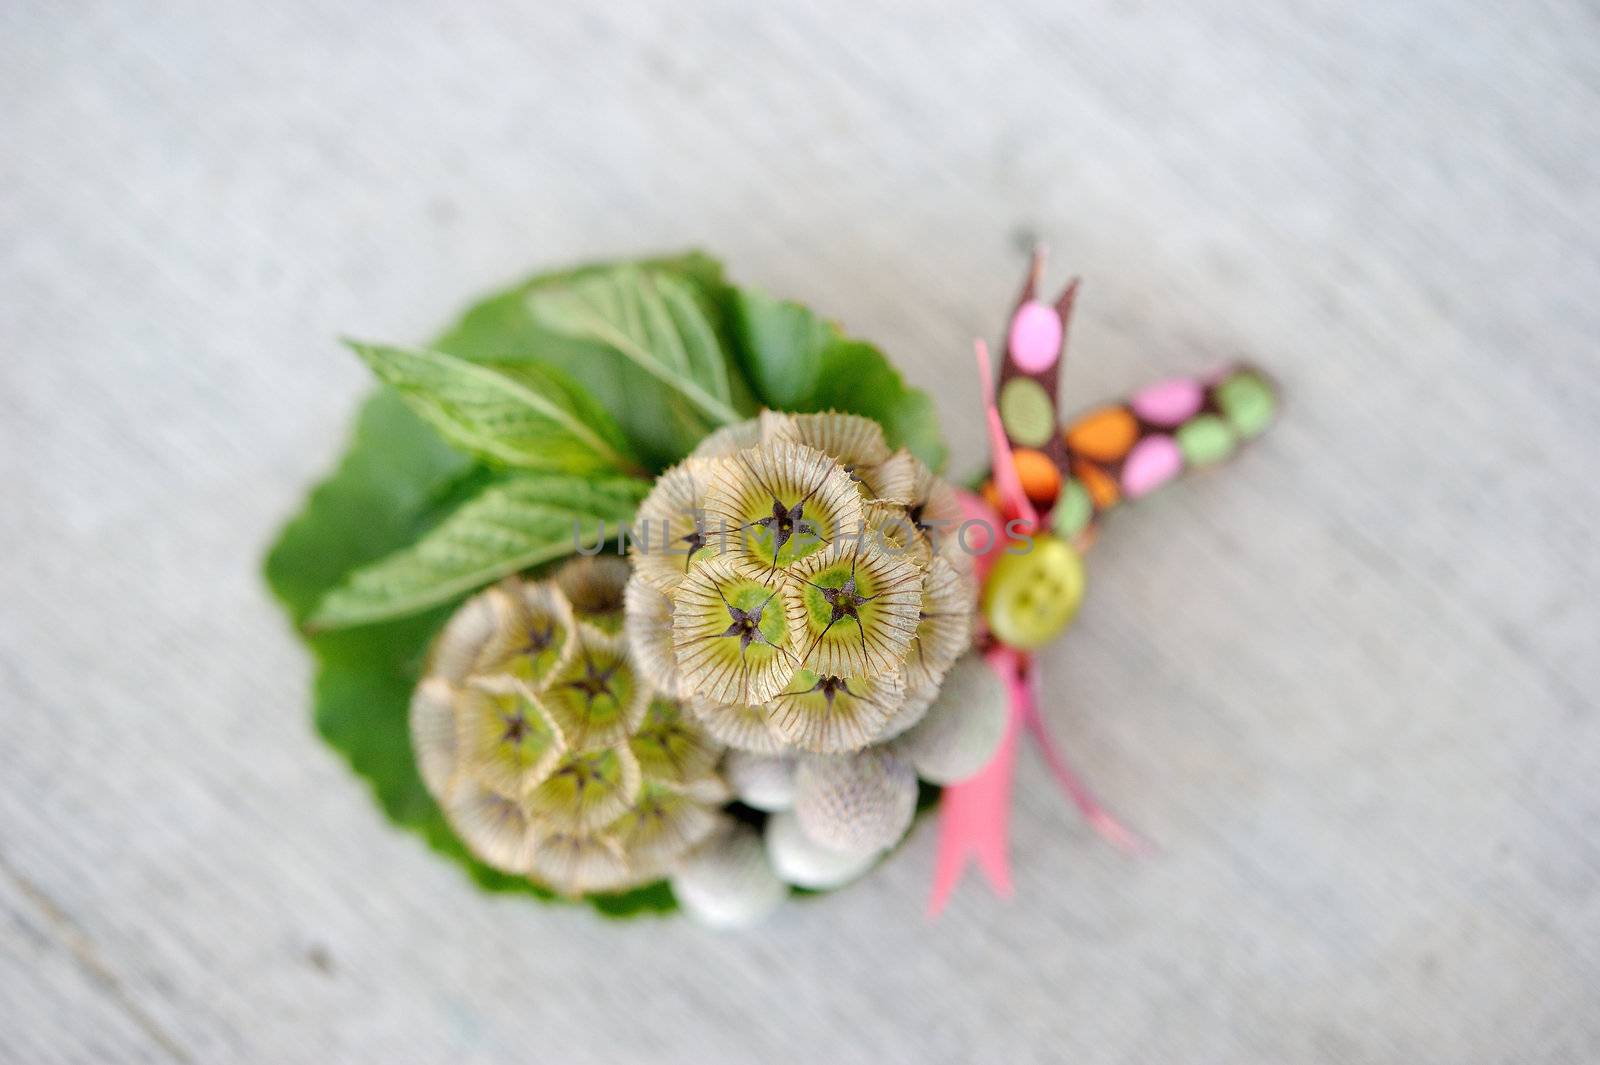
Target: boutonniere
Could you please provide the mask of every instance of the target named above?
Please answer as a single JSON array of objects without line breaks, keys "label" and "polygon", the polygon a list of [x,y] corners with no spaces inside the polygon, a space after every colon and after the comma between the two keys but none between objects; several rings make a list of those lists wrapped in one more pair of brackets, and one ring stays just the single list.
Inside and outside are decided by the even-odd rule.
[{"label": "boutonniere", "polygon": [[993,460],[981,492],[964,492],[941,476],[945,456],[928,396],[908,386],[879,350],[802,307],[731,285],[711,259],[694,255],[545,274],[481,302],[430,346],[349,343],[383,385],[363,408],[344,459],[279,536],[266,575],[316,657],[315,717],[319,730],[369,782],[387,814],[463,865],[484,888],[587,901],[611,915],[681,908],[713,925],[747,925],[795,891],[828,891],[864,874],[901,841],[919,810],[942,805],[936,905],[950,892],[966,854],[976,853],[998,888],[1007,888],[1004,828],[1016,734],[1032,729],[1053,766],[1097,826],[1123,843],[1134,839],[1093,803],[1044,736],[1033,653],[1071,621],[1084,583],[1081,556],[1105,512],[1192,467],[1216,463],[1267,424],[1274,398],[1262,376],[1241,368],[1204,380],[1168,382],[1063,427],[1055,419],[1058,371],[1074,289],[1052,306],[1034,300],[1034,271],[1010,323],[998,385],[982,367]]}]

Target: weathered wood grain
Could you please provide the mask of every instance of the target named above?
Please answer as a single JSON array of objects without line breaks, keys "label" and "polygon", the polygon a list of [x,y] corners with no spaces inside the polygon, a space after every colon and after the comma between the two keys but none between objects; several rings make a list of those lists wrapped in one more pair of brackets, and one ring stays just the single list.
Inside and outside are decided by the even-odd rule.
[{"label": "weathered wood grain", "polygon": [[[715,1061],[1578,1062],[1600,1059],[1600,624],[1597,620],[1600,426],[1600,22],[1588,3],[1102,3],[966,5],[537,4],[520,11],[421,4],[8,4],[0,9],[0,1026],[5,1062]],[[937,398],[960,471],[982,458],[968,359],[972,334],[995,334],[1033,238],[1051,242],[1056,270],[1086,275],[1067,388],[1086,401],[1243,352],[1278,372],[1291,399],[1283,424],[1239,462],[1118,514],[1096,552],[1083,622],[1049,658],[1052,724],[1106,798],[1163,851],[1131,863],[1096,842],[1025,755],[1015,824],[1018,898],[1001,905],[970,882],[934,928],[920,916],[933,854],[928,828],[873,878],[738,938],[485,897],[384,820],[307,723],[307,663],[260,587],[256,564],[269,535],[331,460],[366,375],[334,336],[426,337],[474,293],[539,266],[704,243],[742,279],[816,304],[880,343]]]}]

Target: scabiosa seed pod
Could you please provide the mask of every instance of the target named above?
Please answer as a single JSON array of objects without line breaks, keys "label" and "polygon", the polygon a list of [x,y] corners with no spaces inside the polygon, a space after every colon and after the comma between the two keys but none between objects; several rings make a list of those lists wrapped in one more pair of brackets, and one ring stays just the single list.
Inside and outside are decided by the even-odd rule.
[{"label": "scabiosa seed pod", "polygon": [[631,575],[631,568],[626,560],[614,556],[595,555],[573,559],[557,571],[553,581],[554,588],[564,595],[577,618],[607,633],[616,633],[621,630],[625,606],[625,587]]},{"label": "scabiosa seed pod", "polygon": [[657,696],[650,701],[643,718],[629,740],[629,747],[645,778],[682,789],[722,787],[722,781],[712,772],[723,750],[684,710],[680,702],[665,696]]},{"label": "scabiosa seed pod", "polygon": [[462,604],[437,639],[411,706],[411,736],[422,780],[461,839],[480,860],[503,871],[520,874],[564,894],[620,890],[661,878],[713,833],[729,793],[716,770],[724,748],[676,699],[676,685],[651,681],[660,662],[634,652],[642,643],[623,631],[630,567],[623,558],[577,558],[543,583],[510,578]]},{"label": "scabiosa seed pod", "polygon": [[719,429],[704,438],[690,455],[691,459],[716,459],[729,457],[738,452],[759,445],[762,441],[762,426],[756,418]]},{"label": "scabiosa seed pod", "polygon": [[682,696],[714,738],[731,747],[757,754],[839,754],[866,749],[908,730],[932,701],[944,673],[970,641],[974,599],[970,560],[961,552],[956,532],[962,513],[953,488],[906,451],[892,451],[876,421],[839,413],[791,414],[769,412],[709,436],[688,460],[664,474],[640,508],[632,547],[636,573],[626,593],[627,632],[650,685]]},{"label": "scabiosa seed pod", "polygon": [[811,750],[850,750],[862,747],[873,737],[881,733],[903,703],[903,688],[898,674],[888,673],[877,676],[841,676],[835,671],[819,671],[802,667],[794,676],[789,687],[772,699],[769,720],[781,737],[796,746]]},{"label": "scabiosa seed pod", "polygon": [[707,541],[708,524],[705,513],[705,494],[716,466],[710,459],[691,458],[661,474],[651,493],[637,513],[633,527],[636,549],[633,554],[635,580],[665,593],[670,592],[680,581],[695,559],[709,556],[715,551]]},{"label": "scabiosa seed pod", "polygon": [[786,743],[769,719],[769,714],[766,706],[728,705],[711,702],[692,696],[687,703],[699,722],[713,738],[731,749],[759,754],[776,754],[785,750]]},{"label": "scabiosa seed pod", "polygon": [[626,616],[624,632],[639,670],[657,690],[674,697],[685,697],[691,693],[684,690],[677,669],[672,636],[673,605],[670,596],[651,584],[643,573],[639,571],[630,579],[625,590]]},{"label": "scabiosa seed pod", "polygon": [[957,659],[972,644],[973,588],[970,571],[961,569],[943,554],[930,559],[922,584],[917,623],[906,657],[905,683],[909,693],[936,691],[942,679]]},{"label": "scabiosa seed pod", "polygon": [[506,674],[471,678],[453,698],[456,758],[470,775],[489,790],[512,799],[520,799],[549,776],[567,749],[561,732],[543,708],[530,697],[524,687]]},{"label": "scabiosa seed pod", "polygon": [[640,682],[623,638],[583,626],[575,638],[576,652],[559,668],[550,673],[537,699],[557,726],[568,745],[578,750],[588,750],[618,744],[641,723],[648,699],[648,688]]},{"label": "scabiosa seed pod", "polygon": [[695,565],[679,585],[673,598],[673,637],[675,660],[681,684],[686,685],[700,698],[715,704],[753,706],[762,705],[780,692],[801,664],[796,635],[787,621],[784,600],[785,581],[748,560],[723,555]]}]

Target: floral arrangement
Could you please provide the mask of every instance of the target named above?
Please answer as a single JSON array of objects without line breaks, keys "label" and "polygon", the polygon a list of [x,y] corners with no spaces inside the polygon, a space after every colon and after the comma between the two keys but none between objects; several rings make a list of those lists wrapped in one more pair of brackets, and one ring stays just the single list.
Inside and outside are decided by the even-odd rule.
[{"label": "floral arrangement", "polygon": [[426,349],[350,343],[384,385],[364,407],[344,459],[279,536],[266,575],[317,659],[316,725],[370,784],[387,814],[463,865],[484,888],[587,901],[612,916],[679,908],[715,926],[756,922],[792,894],[831,890],[864,874],[905,837],[919,809],[942,807],[934,908],[944,904],[969,853],[1008,891],[1004,831],[1017,733],[1032,730],[1061,780],[1098,828],[1123,845],[1138,845],[1072,775],[1043,730],[1032,652],[1059,634],[1076,612],[1084,581],[1081,559],[1105,512],[1192,467],[1215,463],[1265,427],[1276,404],[1266,379],[1245,367],[1202,381],[1171,381],[1062,427],[1055,414],[1058,371],[1075,285],[1053,306],[1035,300],[1038,256],[1010,325],[997,393],[979,345],[992,463],[979,492],[964,492],[938,475],[945,457],[928,397],[906,385],[878,350],[799,306],[731,285],[709,258],[693,255],[584,268],[538,277],[481,302]]}]

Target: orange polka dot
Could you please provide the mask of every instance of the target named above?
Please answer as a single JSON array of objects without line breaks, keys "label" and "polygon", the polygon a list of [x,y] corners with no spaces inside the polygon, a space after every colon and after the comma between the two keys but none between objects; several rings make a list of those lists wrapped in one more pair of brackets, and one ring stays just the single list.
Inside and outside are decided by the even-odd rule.
[{"label": "orange polka dot", "polygon": [[[1032,449],[1020,448],[1013,451],[1013,463],[1024,493],[1035,508],[1043,510],[1051,507],[1058,499],[1062,485],[1062,476],[1060,470],[1051,459],[1042,452]],[[997,511],[1004,512],[999,491],[993,479],[983,482],[979,493]]]},{"label": "orange polka dot", "polygon": [[1121,407],[1108,407],[1085,415],[1065,430],[1064,439],[1069,450],[1075,454],[1104,463],[1112,463],[1122,458],[1132,447],[1138,436],[1138,424],[1129,411]]},{"label": "orange polka dot", "polygon": [[1061,488],[1061,474],[1053,461],[1043,453],[1035,449],[1021,448],[1014,450],[1014,465],[1025,494],[1037,508],[1047,508],[1055,503]]},{"label": "orange polka dot", "polygon": [[1114,479],[1101,468],[1088,462],[1077,461],[1072,464],[1072,474],[1082,482],[1097,510],[1105,510],[1115,505],[1120,497],[1120,492]]}]

